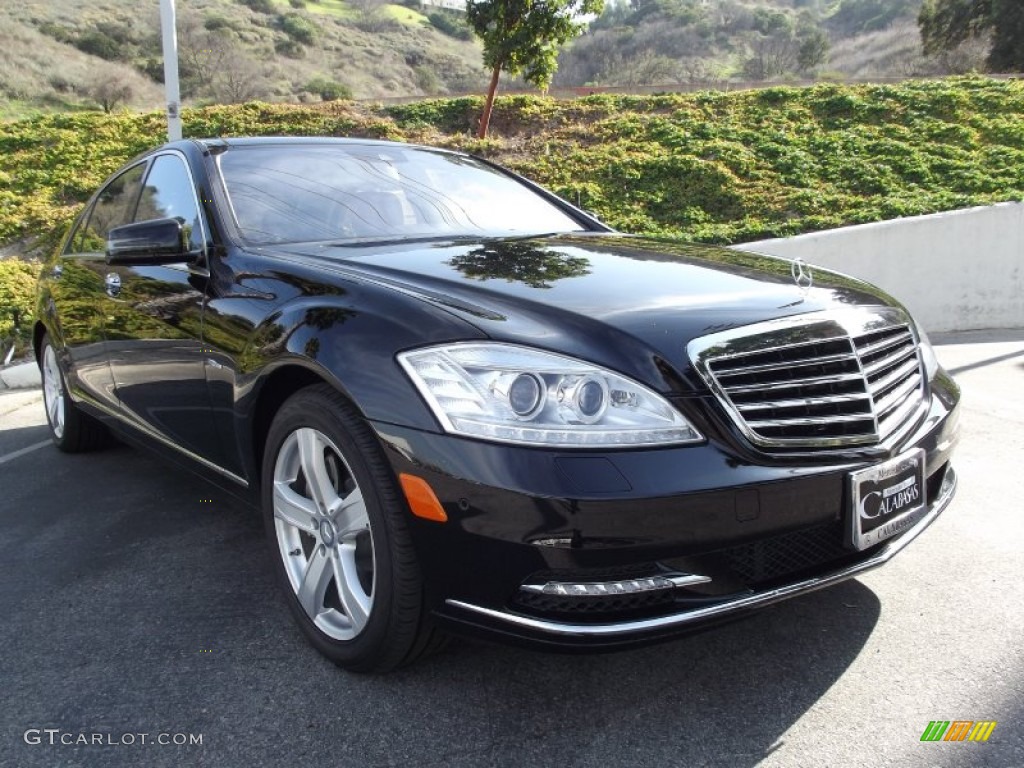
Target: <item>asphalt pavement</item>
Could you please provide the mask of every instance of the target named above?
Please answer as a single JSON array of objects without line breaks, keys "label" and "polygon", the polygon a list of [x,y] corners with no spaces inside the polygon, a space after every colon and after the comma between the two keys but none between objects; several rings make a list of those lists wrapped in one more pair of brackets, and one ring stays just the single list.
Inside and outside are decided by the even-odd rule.
[{"label": "asphalt pavement", "polygon": [[[961,483],[957,499],[936,523],[888,565],[855,581],[778,605],[745,620],[666,644],[611,655],[563,656],[465,641],[412,668],[384,676],[356,676],[334,668],[302,640],[273,581],[259,518],[251,510],[191,475],[126,446],[82,457],[62,455],[48,443],[39,390],[0,392],[0,766],[102,765],[189,766],[329,765],[334,766],[748,766],[1024,766],[1024,331],[944,336],[937,355],[964,387],[963,436],[955,460]],[[923,731],[933,720],[997,720],[989,742],[920,742]]]}]

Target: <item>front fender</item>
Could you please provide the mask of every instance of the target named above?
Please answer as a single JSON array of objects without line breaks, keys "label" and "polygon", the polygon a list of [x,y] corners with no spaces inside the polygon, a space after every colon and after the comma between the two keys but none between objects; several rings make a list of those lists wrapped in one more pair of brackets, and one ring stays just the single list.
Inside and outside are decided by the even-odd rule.
[{"label": "front fender", "polygon": [[357,409],[369,420],[432,431],[440,427],[396,359],[398,352],[422,345],[487,338],[481,330],[441,308],[379,286],[359,285],[338,293],[300,296],[279,307],[256,328],[239,358],[239,386],[236,411],[241,418],[250,419],[263,385],[285,366],[307,371],[332,384],[350,399]]}]

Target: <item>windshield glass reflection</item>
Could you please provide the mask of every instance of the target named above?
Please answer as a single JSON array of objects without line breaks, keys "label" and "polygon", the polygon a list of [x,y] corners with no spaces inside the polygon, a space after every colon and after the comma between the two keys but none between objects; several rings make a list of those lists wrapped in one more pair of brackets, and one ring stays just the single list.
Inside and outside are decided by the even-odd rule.
[{"label": "windshield glass reflection", "polygon": [[324,241],[352,242],[383,239],[464,236],[494,236],[579,231],[583,227],[556,206],[511,177],[473,158],[439,151],[388,146],[354,145],[310,145],[236,146],[220,157],[220,167],[238,228],[246,240],[255,244]]}]

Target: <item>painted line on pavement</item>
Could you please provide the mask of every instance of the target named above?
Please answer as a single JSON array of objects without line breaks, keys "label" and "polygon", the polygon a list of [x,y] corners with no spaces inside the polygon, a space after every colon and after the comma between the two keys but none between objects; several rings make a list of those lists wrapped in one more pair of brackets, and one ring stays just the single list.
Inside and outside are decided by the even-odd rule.
[{"label": "painted line on pavement", "polygon": [[0,465],[4,464],[32,452],[52,444],[52,440],[45,440],[5,455],[0,457]]}]

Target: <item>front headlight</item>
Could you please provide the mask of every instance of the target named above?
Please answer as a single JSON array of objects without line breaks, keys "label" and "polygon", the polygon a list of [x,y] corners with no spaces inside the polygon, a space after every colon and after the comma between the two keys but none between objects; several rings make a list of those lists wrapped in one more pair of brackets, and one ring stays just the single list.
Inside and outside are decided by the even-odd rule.
[{"label": "front headlight", "polygon": [[559,447],[606,448],[636,446],[654,446],[700,442],[705,439],[665,398],[637,382],[597,366],[561,355],[508,344],[483,342],[436,346],[399,353],[399,361],[447,432],[495,441]]}]

